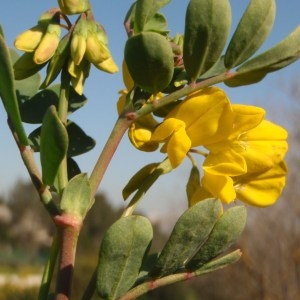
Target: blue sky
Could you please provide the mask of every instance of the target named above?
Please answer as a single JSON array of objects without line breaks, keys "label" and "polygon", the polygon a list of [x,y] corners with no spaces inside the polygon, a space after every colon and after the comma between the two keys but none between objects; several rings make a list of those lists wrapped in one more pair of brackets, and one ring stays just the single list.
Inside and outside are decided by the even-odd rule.
[{"label": "blue sky", "polygon": [[[82,171],[90,173],[101,149],[117,117],[115,108],[115,104],[118,98],[118,92],[123,86],[120,73],[113,75],[103,73],[93,69],[86,83],[85,94],[89,100],[86,106],[72,115],[71,119],[77,123],[91,136],[98,142],[94,150],[78,158],[78,162]],[[267,116],[288,127],[292,125],[272,111],[272,107],[280,105],[283,107],[291,105],[284,93],[283,86],[287,86],[294,77],[298,78],[300,74],[300,63],[298,62],[278,72],[271,74],[259,84],[250,86],[233,89],[225,88],[232,102],[260,105],[271,109]],[[147,163],[161,160],[165,157],[159,153],[146,153],[135,150],[130,144],[125,136],[102,183],[102,189],[114,204],[123,204],[121,192],[128,179],[141,167]],[[5,8],[0,7],[0,22],[4,30],[8,45],[12,47],[15,36],[34,25],[41,14],[49,8],[57,6],[57,1],[28,0],[24,1],[11,0],[5,2]],[[133,0],[91,0],[95,16],[98,22],[104,26],[109,36],[109,46],[117,64],[121,66],[126,35],[122,24],[125,14]],[[171,209],[185,207],[185,184],[189,171],[189,165],[186,161],[174,174],[166,175],[147,196],[142,207],[156,213]],[[0,106],[0,137],[1,141],[0,156],[0,193],[6,193],[13,185],[16,180],[28,180],[29,178],[27,174],[6,124],[5,114],[2,106]],[[260,51],[275,45],[297,26],[300,22],[299,14],[300,8],[300,0],[277,0],[277,14],[273,30],[266,42]],[[187,0],[173,0],[163,11],[167,18],[172,35],[184,32],[184,19]],[[249,1],[233,0],[231,1],[233,19],[232,28],[232,33]],[[26,127],[29,133],[34,128]]]}]

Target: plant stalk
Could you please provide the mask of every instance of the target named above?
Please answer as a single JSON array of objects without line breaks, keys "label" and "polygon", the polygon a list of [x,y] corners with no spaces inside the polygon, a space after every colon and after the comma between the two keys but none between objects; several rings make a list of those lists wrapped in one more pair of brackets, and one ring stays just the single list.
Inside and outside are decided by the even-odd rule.
[{"label": "plant stalk", "polygon": [[92,197],[94,197],[100,184],[102,180],[106,170],[116,150],[124,134],[130,125],[130,121],[125,117],[119,118],[116,122],[114,127],[100,155],[90,176],[89,180],[92,193]]},{"label": "plant stalk", "polygon": [[82,225],[82,220],[77,216],[64,214],[55,218],[57,229],[60,233],[60,247],[61,245],[60,253],[58,271],[57,281],[56,286],[56,300],[67,300],[71,299],[71,294],[76,251],[78,238]]}]

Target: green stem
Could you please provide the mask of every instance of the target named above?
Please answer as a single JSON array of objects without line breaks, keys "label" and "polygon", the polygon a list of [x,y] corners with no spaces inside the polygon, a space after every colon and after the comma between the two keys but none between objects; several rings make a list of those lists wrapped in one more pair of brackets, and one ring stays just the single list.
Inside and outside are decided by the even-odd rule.
[{"label": "green stem", "polygon": [[139,118],[148,114],[156,110],[157,109],[175,101],[191,93],[204,88],[215,84],[220,83],[230,78],[233,78],[236,74],[237,73],[232,73],[226,72],[224,73],[207,79],[202,81],[195,84],[189,85],[170,94],[156,101],[153,101],[146,104],[139,110],[135,113],[135,119]]},{"label": "green stem", "polygon": [[48,299],[49,292],[52,278],[53,278],[53,273],[54,269],[57,259],[59,251],[59,242],[60,236],[59,238],[58,233],[56,233],[53,239],[48,259],[46,264],[44,268],[44,271],[38,297],[38,300],[41,300]]},{"label": "green stem", "polygon": [[164,286],[189,279],[195,277],[195,272],[191,273],[185,272],[186,273],[182,273],[174,274],[157,279],[152,281],[148,281],[144,283],[139,285],[132,289],[125,295],[122,297],[118,299],[120,300],[131,300],[135,299],[144,294],[150,291],[158,288]]},{"label": "green stem", "polygon": [[89,178],[92,194],[93,198],[101,182],[107,168],[120,142],[124,134],[130,125],[130,121],[124,117],[122,118],[118,118],[112,131],[101,153]]},{"label": "green stem", "polygon": [[56,300],[71,300],[71,294],[73,278],[76,251],[78,238],[82,225],[82,220],[75,215],[64,214],[55,218],[57,229],[60,233],[60,252],[58,273],[56,287]]},{"label": "green stem", "polygon": [[[34,159],[33,152],[29,146],[22,145],[16,132],[9,126],[11,130],[16,143],[19,149],[21,157],[26,168],[30,176],[31,180],[39,195],[40,200],[47,211],[52,218],[61,213],[58,208],[54,202],[52,195],[49,189],[44,185],[42,181],[42,177],[36,163]],[[9,123],[10,126],[10,122]]]},{"label": "green stem", "polygon": [[[60,119],[65,126],[67,126],[68,107],[69,103],[69,94],[70,80],[70,76],[66,67],[66,66],[62,69],[61,80],[61,84],[59,101],[58,106],[58,115]],[[60,165],[57,176],[58,181],[58,185],[60,192],[62,192],[68,182],[67,161],[67,157],[65,156]]]},{"label": "green stem", "polygon": [[234,251],[219,258],[210,261],[195,271],[191,272],[186,272],[178,273],[170,275],[160,278],[152,280],[147,281],[137,286],[130,290],[123,296],[118,299],[120,300],[133,300],[146,293],[157,288],[175,283],[180,281],[184,281],[211,272],[221,269],[231,264],[236,262],[240,259],[241,255],[241,251],[238,249]]}]

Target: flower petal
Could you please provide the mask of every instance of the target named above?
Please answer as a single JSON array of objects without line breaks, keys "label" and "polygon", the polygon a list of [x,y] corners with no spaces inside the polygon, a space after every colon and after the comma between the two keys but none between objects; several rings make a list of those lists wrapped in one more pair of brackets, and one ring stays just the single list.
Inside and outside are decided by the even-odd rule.
[{"label": "flower petal", "polygon": [[203,187],[204,188],[211,194],[215,197],[228,204],[236,199],[236,194],[235,190],[233,186],[233,181],[231,177],[223,175],[218,175],[210,172],[210,170],[204,170],[204,175],[201,182]]},{"label": "flower petal", "polygon": [[231,149],[228,149],[227,151],[215,153],[210,153],[206,158],[203,164],[203,169],[215,174],[231,176],[237,176],[246,173],[247,169],[246,162],[242,156]]},{"label": "flower petal", "polygon": [[232,106],[234,118],[233,125],[233,130],[231,134],[231,137],[236,136],[247,131],[254,128],[259,125],[262,121],[265,115],[265,110],[259,107],[246,105],[237,104],[233,104]]},{"label": "flower petal", "polygon": [[175,118],[183,121],[186,125],[186,131],[192,142],[193,147],[216,142],[223,139],[231,132],[232,126],[232,111],[230,103],[225,93],[221,89],[214,87],[209,87],[193,93],[178,105],[167,115],[166,120],[169,118]]},{"label": "flower petal", "polygon": [[191,141],[189,137],[187,135],[184,128],[179,128],[178,130],[174,132],[167,143],[167,151],[169,159],[173,168],[177,168],[178,164],[179,166],[185,157],[191,146]]},{"label": "flower petal", "polygon": [[161,142],[163,142],[167,140],[172,134],[172,133],[180,128],[185,128],[185,124],[183,121],[173,118],[169,118],[162,122],[154,131],[152,137],[152,141]]},{"label": "flower petal", "polygon": [[286,180],[287,168],[285,163],[281,162],[266,172],[250,176],[250,175],[236,179],[235,185],[235,189],[237,194],[238,199],[248,204],[260,207],[264,207],[269,206],[275,203],[279,197],[285,185]]}]

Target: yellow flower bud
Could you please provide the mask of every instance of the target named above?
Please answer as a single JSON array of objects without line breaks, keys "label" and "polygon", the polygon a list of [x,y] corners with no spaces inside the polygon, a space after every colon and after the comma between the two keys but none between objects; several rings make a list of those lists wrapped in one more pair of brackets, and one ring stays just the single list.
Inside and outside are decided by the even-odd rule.
[{"label": "yellow flower bud", "polygon": [[79,65],[75,65],[73,60],[69,60],[68,65],[68,72],[70,73],[71,77],[71,81],[72,85],[77,93],[82,96],[84,83],[86,78],[88,77],[90,68],[90,62],[84,59],[83,59]]},{"label": "yellow flower bud", "polygon": [[94,66],[97,67],[99,69],[108,73],[113,73],[111,74],[118,72],[118,67],[112,58],[113,57],[111,57],[106,60]]},{"label": "yellow flower bud", "polygon": [[59,6],[63,13],[68,15],[72,14],[76,14],[84,12],[90,9],[90,4],[88,0],[58,0],[58,2]]},{"label": "yellow flower bud", "polygon": [[83,58],[86,51],[86,39],[85,37],[81,35],[76,34],[72,36],[71,44],[71,48],[70,50],[72,59],[76,65],[79,65]]},{"label": "yellow flower bud", "polygon": [[37,25],[33,27],[26,31],[25,31],[18,36],[17,37],[14,42],[14,46],[19,50],[27,52],[33,52],[37,47],[41,41],[44,34],[46,30],[46,27],[41,25]]},{"label": "yellow flower bud", "polygon": [[110,54],[109,50],[102,42],[98,40],[96,35],[95,34],[91,34],[87,37],[86,46],[86,51],[85,56],[89,61],[95,65],[96,65],[110,58]]},{"label": "yellow flower bud", "polygon": [[59,43],[61,28],[59,24],[49,24],[47,28],[47,32],[46,33],[43,37],[40,43],[36,49],[34,55],[34,62],[38,64],[41,64],[47,61],[54,55],[55,51],[56,50]]}]

